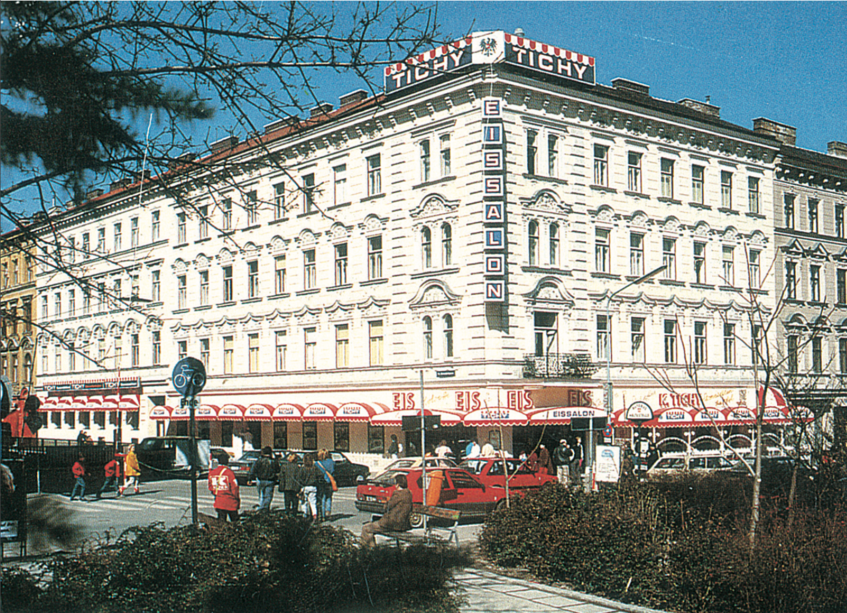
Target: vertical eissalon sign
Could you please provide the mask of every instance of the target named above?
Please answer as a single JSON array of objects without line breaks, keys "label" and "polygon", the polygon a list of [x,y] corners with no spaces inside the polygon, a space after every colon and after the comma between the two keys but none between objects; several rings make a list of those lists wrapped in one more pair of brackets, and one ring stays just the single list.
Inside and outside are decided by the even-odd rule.
[{"label": "vertical eissalon sign", "polygon": [[385,69],[385,92],[390,93],[420,83],[471,64],[508,63],[556,78],[595,85],[595,61],[592,57],[500,31],[477,33],[391,65]]},{"label": "vertical eissalon sign", "polygon": [[508,241],[506,234],[505,212],[506,208],[505,171],[505,141],[503,115],[503,101],[498,98],[483,98],[482,103],[482,146],[484,237],[484,298],[485,302],[506,302],[506,258]]}]

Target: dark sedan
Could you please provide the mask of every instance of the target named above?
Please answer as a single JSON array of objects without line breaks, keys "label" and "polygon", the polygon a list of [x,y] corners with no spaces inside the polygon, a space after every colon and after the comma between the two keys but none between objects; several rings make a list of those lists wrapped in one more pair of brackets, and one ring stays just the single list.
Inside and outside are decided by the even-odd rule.
[{"label": "dark sedan", "polygon": [[[339,487],[352,486],[357,484],[360,478],[365,481],[368,477],[370,472],[369,466],[352,462],[344,453],[336,451],[330,451],[331,457],[335,464],[334,478]],[[298,457],[297,464],[302,465],[303,455],[308,452],[301,450],[291,450],[275,452],[280,459],[287,458],[290,453],[294,453]],[[312,453],[317,454],[314,450]]]}]

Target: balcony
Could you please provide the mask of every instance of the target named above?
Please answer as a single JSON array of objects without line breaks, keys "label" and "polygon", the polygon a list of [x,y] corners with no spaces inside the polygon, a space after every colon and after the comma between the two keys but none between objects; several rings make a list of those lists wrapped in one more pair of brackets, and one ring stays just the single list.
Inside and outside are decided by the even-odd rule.
[{"label": "balcony", "polygon": [[553,379],[553,378],[584,379],[590,378],[600,367],[591,361],[589,353],[549,353],[545,355],[526,354],[524,359],[523,378],[530,378]]}]

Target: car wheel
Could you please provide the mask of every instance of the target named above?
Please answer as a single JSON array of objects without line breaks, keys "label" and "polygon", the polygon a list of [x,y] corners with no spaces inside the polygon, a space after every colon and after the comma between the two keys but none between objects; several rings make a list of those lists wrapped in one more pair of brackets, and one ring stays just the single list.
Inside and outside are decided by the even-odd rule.
[{"label": "car wheel", "polygon": [[421,513],[413,511],[409,518],[410,524],[412,528],[419,528],[423,527],[424,523],[424,517]]}]

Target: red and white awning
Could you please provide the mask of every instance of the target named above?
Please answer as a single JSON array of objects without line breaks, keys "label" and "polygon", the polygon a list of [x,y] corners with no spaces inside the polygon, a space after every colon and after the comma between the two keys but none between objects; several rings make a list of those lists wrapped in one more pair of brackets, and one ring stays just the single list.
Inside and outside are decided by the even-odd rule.
[{"label": "red and white awning", "polygon": [[333,405],[325,403],[312,403],[303,411],[302,418],[305,421],[331,421],[334,419],[337,408]]},{"label": "red and white awning", "polygon": [[529,425],[561,425],[570,424],[573,418],[597,418],[606,417],[606,410],[592,407],[551,407],[535,409],[529,412]]},{"label": "red and white awning", "polygon": [[243,405],[230,403],[221,406],[217,413],[218,420],[235,421],[243,420],[245,408]]},{"label": "red and white awning", "polygon": [[277,421],[299,421],[302,419],[303,407],[299,405],[288,403],[284,403],[276,406],[272,412],[272,420]]},{"label": "red and white awning", "polygon": [[140,406],[140,394],[117,394],[106,396],[71,396],[49,396],[41,405],[39,410],[44,411],[138,411]]},{"label": "red and white awning", "polygon": [[335,413],[335,421],[367,422],[374,416],[384,413],[389,409],[383,405],[376,403],[349,402],[339,406]]},{"label": "red and white awning", "polygon": [[263,421],[269,421],[272,419],[272,415],[274,408],[272,405],[259,403],[255,403],[246,407],[244,411],[244,420]]},{"label": "red and white awning", "polygon": [[528,415],[514,409],[506,408],[494,407],[492,408],[484,408],[475,410],[463,416],[462,421],[463,425],[468,426],[489,426],[496,425],[517,426],[526,425],[528,421]]},{"label": "red and white awning", "polygon": [[161,420],[170,419],[171,417],[172,408],[167,406],[156,406],[151,409],[150,414],[150,419]]}]

